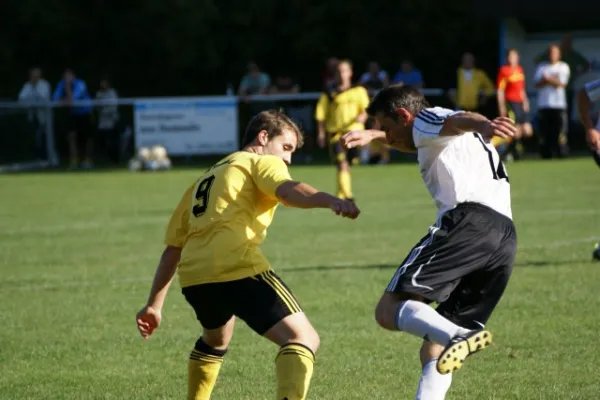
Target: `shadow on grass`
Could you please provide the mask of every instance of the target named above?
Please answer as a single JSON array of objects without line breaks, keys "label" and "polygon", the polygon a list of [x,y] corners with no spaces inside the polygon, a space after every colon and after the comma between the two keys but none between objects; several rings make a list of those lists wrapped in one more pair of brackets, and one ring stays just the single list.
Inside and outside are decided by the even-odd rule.
[{"label": "shadow on grass", "polygon": [[[360,270],[394,270],[398,268],[400,264],[367,264],[363,265],[333,265],[327,266],[323,265],[319,266],[292,267],[288,268],[281,268],[281,272],[299,272],[322,271],[337,271]],[[514,267],[521,268],[555,266],[567,265],[586,264],[593,262],[590,260],[577,259],[579,260],[536,260],[520,261],[515,263]]]}]

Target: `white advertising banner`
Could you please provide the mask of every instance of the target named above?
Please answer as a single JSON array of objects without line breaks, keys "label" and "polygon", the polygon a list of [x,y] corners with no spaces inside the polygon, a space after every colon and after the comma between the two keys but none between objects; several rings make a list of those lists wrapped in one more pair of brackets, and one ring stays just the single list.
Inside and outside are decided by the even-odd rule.
[{"label": "white advertising banner", "polygon": [[223,97],[197,97],[139,99],[134,102],[134,118],[135,144],[136,148],[157,145],[161,145],[165,147],[170,155],[192,155],[225,154],[238,150],[238,125],[237,102],[235,97],[225,96]]}]

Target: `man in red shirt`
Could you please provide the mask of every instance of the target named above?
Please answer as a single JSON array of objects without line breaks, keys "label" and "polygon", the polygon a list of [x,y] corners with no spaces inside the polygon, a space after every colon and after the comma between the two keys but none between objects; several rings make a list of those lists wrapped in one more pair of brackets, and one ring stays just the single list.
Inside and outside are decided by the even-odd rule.
[{"label": "man in red shirt", "polygon": [[[529,119],[529,102],[526,91],[525,84],[525,77],[523,69],[519,64],[519,52],[515,49],[509,49],[507,55],[507,64],[499,68],[497,80],[497,97],[499,112],[500,116],[504,117],[509,116],[514,120],[517,126],[518,130],[513,141],[508,146],[506,151],[502,152],[505,155],[511,154],[515,159],[519,158],[523,151],[523,147],[520,141],[522,137],[530,137],[532,134],[532,128]],[[493,144],[497,147],[508,144],[501,139]]]}]

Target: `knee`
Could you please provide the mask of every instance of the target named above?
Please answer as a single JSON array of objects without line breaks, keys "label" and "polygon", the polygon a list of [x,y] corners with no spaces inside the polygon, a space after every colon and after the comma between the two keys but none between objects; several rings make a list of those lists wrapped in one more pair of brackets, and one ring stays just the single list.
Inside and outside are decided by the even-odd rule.
[{"label": "knee", "polygon": [[385,294],[380,300],[375,310],[375,319],[378,325],[383,328],[387,330],[397,330],[396,323],[396,312],[399,304],[393,304],[388,300]]},{"label": "knee", "polygon": [[215,349],[224,350],[228,348],[231,338],[224,335],[205,334],[197,341],[199,342],[203,342],[210,347]]},{"label": "knee", "polygon": [[317,332],[313,328],[309,330],[306,330],[301,333],[289,338],[285,344],[296,343],[304,346],[309,348],[314,353],[316,353],[320,346],[320,338]]},{"label": "knee", "polygon": [[337,163],[338,172],[339,171],[348,171],[350,170],[350,166],[348,162],[349,161],[344,160]]}]

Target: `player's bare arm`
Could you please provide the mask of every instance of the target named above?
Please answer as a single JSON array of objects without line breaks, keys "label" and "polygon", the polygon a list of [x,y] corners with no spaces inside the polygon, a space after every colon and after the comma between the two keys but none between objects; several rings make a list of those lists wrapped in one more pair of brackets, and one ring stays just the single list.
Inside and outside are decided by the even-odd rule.
[{"label": "player's bare arm", "polygon": [[514,137],[517,131],[516,125],[510,118],[504,117],[500,117],[490,120],[481,114],[469,112],[462,112],[450,116],[446,119],[440,132],[440,136],[453,136],[462,134],[466,132],[477,132],[488,138],[494,136],[498,136],[504,138]]},{"label": "player's bare arm", "polygon": [[276,190],[276,194],[279,199],[284,205],[299,208],[329,208],[338,215],[353,219],[357,218],[360,213],[360,211],[353,202],[346,200],[340,199],[325,192],[321,192],[309,185],[305,183],[294,181],[288,181],[280,185]]},{"label": "player's bare arm", "polygon": [[181,248],[171,246],[167,246],[163,252],[155,274],[151,290],[147,303],[138,313],[136,317],[137,325],[139,331],[143,338],[147,339],[160,324],[162,316],[162,310],[168,290],[173,280],[181,254]]},{"label": "player's bare arm", "polygon": [[593,149],[600,149],[600,132],[595,129],[593,121],[590,113],[591,107],[591,103],[589,98],[584,87],[578,92],[578,111],[579,117],[585,129],[586,133],[586,139],[589,146]]},{"label": "player's bare arm", "polygon": [[365,146],[375,140],[385,142],[387,143],[386,138],[385,132],[380,130],[368,129],[370,130],[357,130],[348,132],[342,136],[340,140],[343,146],[347,149]]}]

